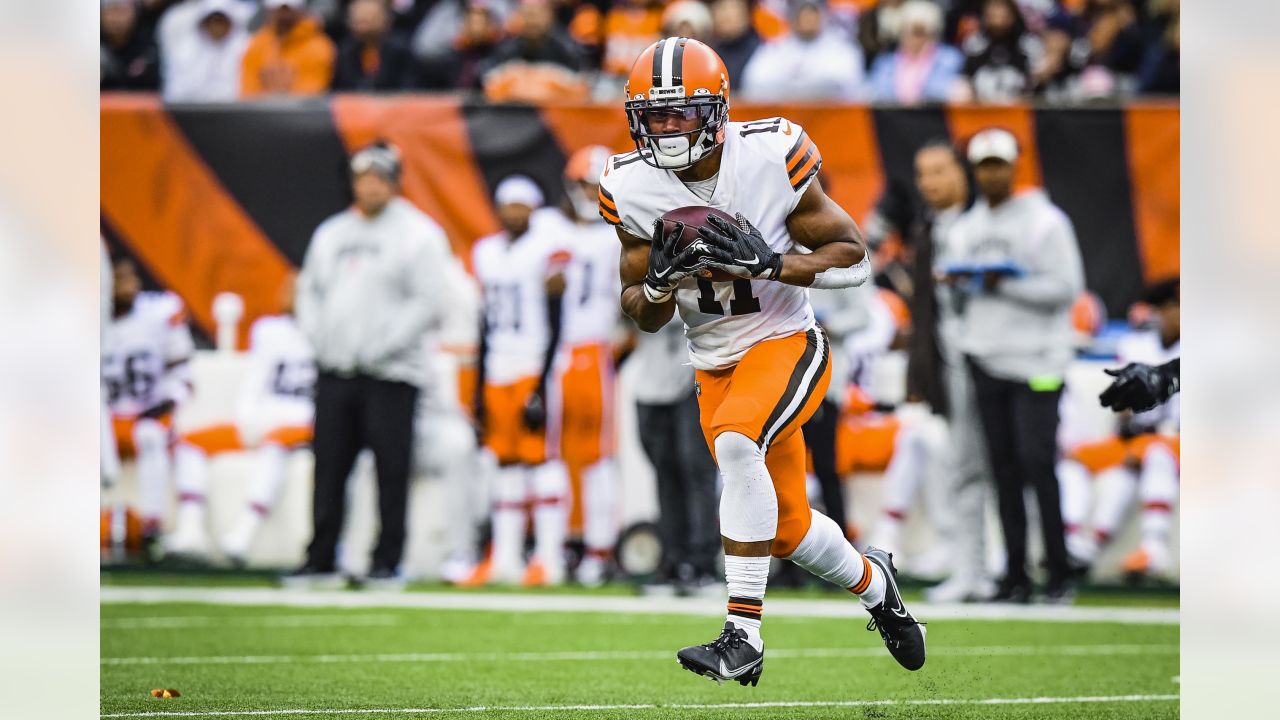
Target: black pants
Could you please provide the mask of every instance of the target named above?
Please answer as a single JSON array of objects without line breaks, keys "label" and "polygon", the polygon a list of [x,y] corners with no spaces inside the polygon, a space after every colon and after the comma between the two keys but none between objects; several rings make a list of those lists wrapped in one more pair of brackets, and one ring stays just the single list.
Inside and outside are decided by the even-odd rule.
[{"label": "black pants", "polygon": [[716,490],[716,466],[704,439],[699,420],[699,410],[696,396],[691,391],[687,398],[672,404],[653,405],[637,403],[638,427],[641,444],[655,471],[659,505],[658,523],[664,550],[660,574],[669,578],[681,574],[682,565],[703,576],[714,575],[716,558],[721,548],[718,524],[718,500]]},{"label": "black pants", "polygon": [[973,377],[976,402],[987,444],[991,470],[995,480],[998,506],[1008,558],[1008,581],[1021,584],[1028,582],[1026,563],[1027,528],[1024,488],[1029,484],[1036,492],[1050,582],[1062,581],[1067,575],[1067,559],[1059,489],[1055,469],[1061,388],[1050,391],[1033,391],[1027,382],[1017,382],[991,377],[971,359],[967,362]]},{"label": "black pants", "polygon": [[844,491],[841,479],[836,468],[836,440],[839,410],[836,403],[825,397],[816,412],[802,427],[805,442],[812,456],[814,472],[819,482],[825,514],[833,520],[843,532],[847,532]]},{"label": "black pants", "polygon": [[343,377],[322,371],[317,379],[314,441],[315,483],[313,506],[314,536],[307,550],[309,566],[327,572],[335,567],[336,547],[345,517],[347,481],[360,451],[367,446],[374,453],[378,488],[380,535],[373,554],[372,569],[395,570],[401,561],[406,531],[407,498],[413,451],[415,411],[419,388],[408,383],[384,380],[362,375]]}]

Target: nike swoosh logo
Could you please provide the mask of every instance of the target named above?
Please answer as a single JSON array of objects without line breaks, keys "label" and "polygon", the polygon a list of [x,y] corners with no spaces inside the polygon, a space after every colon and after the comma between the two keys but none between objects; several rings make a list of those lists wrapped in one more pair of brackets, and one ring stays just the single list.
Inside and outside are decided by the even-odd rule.
[{"label": "nike swoosh logo", "polygon": [[746,260],[734,258],[734,262],[740,263],[744,266],[754,264],[758,262],[758,255],[753,255],[752,259]]},{"label": "nike swoosh logo", "polygon": [[719,674],[726,679],[732,679],[754,668],[756,664],[760,662],[760,659],[748,664],[734,672],[729,672],[724,663],[723,659],[719,659]]},{"label": "nike swoosh logo", "polygon": [[661,272],[655,272],[655,275],[660,279],[664,277],[669,274],[672,268],[668,268]]},{"label": "nike swoosh logo", "polygon": [[783,135],[789,136],[793,133],[789,121],[783,121],[786,123],[785,128],[783,131]]}]

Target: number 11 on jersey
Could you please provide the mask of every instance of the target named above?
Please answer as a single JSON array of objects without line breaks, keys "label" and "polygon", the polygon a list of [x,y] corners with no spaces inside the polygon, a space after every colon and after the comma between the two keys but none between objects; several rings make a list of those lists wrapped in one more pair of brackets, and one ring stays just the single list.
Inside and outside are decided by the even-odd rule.
[{"label": "number 11 on jersey", "polygon": [[[751,281],[740,278],[732,281],[733,290],[729,305],[729,315],[736,316],[761,312],[760,301],[752,294]],[[699,300],[699,310],[705,314],[724,315],[725,309],[715,296],[715,288],[712,282],[698,277],[697,282],[700,291]]]}]

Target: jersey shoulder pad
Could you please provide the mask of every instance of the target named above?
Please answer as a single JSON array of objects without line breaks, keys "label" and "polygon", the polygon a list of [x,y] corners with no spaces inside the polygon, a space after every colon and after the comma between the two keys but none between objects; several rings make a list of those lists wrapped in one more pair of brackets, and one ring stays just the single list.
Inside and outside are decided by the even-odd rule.
[{"label": "jersey shoulder pad", "polygon": [[473,245],[472,250],[472,267],[476,272],[480,272],[486,260],[498,243],[505,242],[505,238],[503,232],[498,232],[478,239]]},{"label": "jersey shoulder pad", "polygon": [[279,335],[284,328],[284,323],[288,322],[286,317],[275,315],[265,315],[255,320],[250,329],[249,342],[249,349],[254,350],[272,342],[273,337]]},{"label": "jersey shoulder pad", "polygon": [[768,160],[777,162],[783,166],[790,186],[797,192],[803,191],[819,171],[822,161],[821,155],[816,145],[801,126],[782,117],[774,117],[743,123],[731,123],[730,132],[736,132],[748,153],[758,153]]},{"label": "jersey shoulder pad", "polygon": [[598,209],[600,216],[608,223],[616,227],[623,227],[622,216],[618,204],[616,195],[629,184],[637,173],[648,167],[643,161],[639,150],[611,156],[607,160],[599,180]]}]

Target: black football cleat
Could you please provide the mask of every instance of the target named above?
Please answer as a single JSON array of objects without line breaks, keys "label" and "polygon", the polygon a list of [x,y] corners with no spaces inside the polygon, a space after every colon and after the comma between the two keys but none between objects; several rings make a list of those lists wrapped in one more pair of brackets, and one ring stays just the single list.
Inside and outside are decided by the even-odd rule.
[{"label": "black football cleat", "polygon": [[923,667],[926,658],[925,627],[906,610],[896,583],[896,569],[893,565],[891,553],[869,546],[863,554],[868,561],[878,566],[884,574],[886,581],[885,596],[881,604],[867,609],[872,617],[867,626],[867,630],[878,630],[889,652],[905,668],[913,671]]},{"label": "black football cleat", "polygon": [[678,663],[687,670],[715,681],[719,684],[729,680],[735,680],[744,686],[756,686],[763,671],[763,652],[757,650],[748,643],[746,632],[727,621],[719,637],[710,643],[683,648],[677,654]]}]

